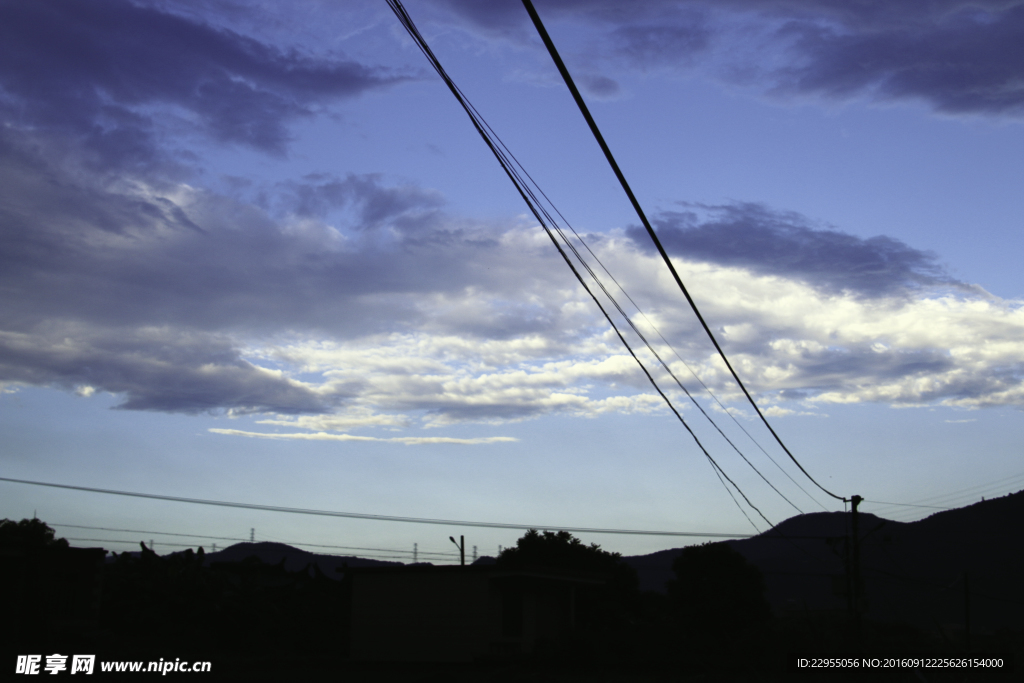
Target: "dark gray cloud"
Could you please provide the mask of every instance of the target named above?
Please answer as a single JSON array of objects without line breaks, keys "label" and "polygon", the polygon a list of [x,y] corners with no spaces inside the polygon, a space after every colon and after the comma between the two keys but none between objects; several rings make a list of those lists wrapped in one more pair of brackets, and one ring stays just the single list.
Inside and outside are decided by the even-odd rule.
[{"label": "dark gray cloud", "polygon": [[529,23],[529,17],[521,2],[514,0],[496,0],[492,2],[480,2],[476,0],[441,0],[438,4],[449,8],[457,15],[475,26],[488,31],[501,33],[518,32],[525,28]]},{"label": "dark gray cloud", "polygon": [[[600,39],[598,51],[613,54],[616,59],[623,57],[641,68],[660,63],[678,63],[709,47],[710,32],[706,24],[707,14],[701,3],[673,0],[648,0],[642,3],[625,3],[615,0],[546,0],[534,3],[547,28],[557,35],[556,24],[562,20],[590,23],[608,32]],[[491,37],[498,36],[518,42],[540,42],[521,0],[496,0],[485,2],[474,0],[440,0],[438,4],[449,9],[458,21]],[[565,45],[560,43],[560,51],[565,56]],[[589,59],[576,55],[573,59]]]},{"label": "dark gray cloud", "polygon": [[[725,206],[690,205],[691,210],[662,212],[652,221],[661,241],[670,254],[690,259],[746,268],[761,274],[778,275],[803,281],[817,287],[833,291],[846,291],[869,296],[889,295],[905,291],[908,287],[939,284],[963,286],[948,276],[936,261],[935,255],[915,249],[891,237],[879,236],[865,239],[834,230],[817,229],[804,217],[796,213],[773,211],[759,204],[739,203]],[[643,249],[650,250],[654,248],[644,228],[633,226],[626,232]]]},{"label": "dark gray cloud", "polygon": [[102,328],[80,324],[46,323],[27,333],[0,332],[0,377],[5,381],[88,391],[102,391],[123,395],[123,402],[117,407],[125,409],[188,413],[231,411],[236,412],[273,412],[291,414],[323,412],[339,402],[338,395],[325,399],[297,382],[259,368],[241,359],[239,349],[228,339],[217,335],[192,333],[165,328]]},{"label": "dark gray cloud", "polygon": [[29,128],[68,133],[83,140],[108,163],[150,163],[157,143],[151,108],[166,105],[183,109],[200,128],[220,141],[243,144],[276,153],[282,152],[288,137],[286,123],[292,118],[312,113],[318,104],[396,82],[401,76],[349,60],[317,58],[265,44],[239,34],[122,0],[92,0],[88,2],[37,0],[32,2],[0,1],[0,103],[8,120]]},{"label": "dark gray cloud", "polygon": [[[534,5],[544,22],[566,18],[597,20],[602,22],[626,24],[633,21],[646,21],[654,17],[676,11],[678,7],[688,4],[677,0],[646,0],[642,2],[624,3],[618,0],[538,0]],[[447,8],[469,24],[489,32],[511,36],[535,35],[529,16],[521,0],[438,0],[437,4]]]},{"label": "dark gray cloud", "polygon": [[583,90],[597,99],[607,100],[616,98],[620,93],[621,88],[615,80],[605,76],[588,74],[584,74],[578,79]]},{"label": "dark gray cloud", "polygon": [[277,204],[277,208],[300,216],[324,218],[333,210],[344,208],[354,209],[358,213],[357,226],[362,229],[376,228],[386,223],[396,227],[413,230],[423,227],[429,217],[438,218],[438,211],[445,202],[439,193],[412,186],[387,187],[383,185],[379,174],[349,174],[343,179],[324,174],[310,174],[298,182],[294,181],[280,184],[277,188],[272,201]]},{"label": "dark gray cloud", "polygon": [[111,325],[182,325],[199,329],[273,333],[282,329],[318,329],[344,336],[424,322],[424,314],[402,296],[432,293],[457,294],[470,285],[514,291],[514,279],[505,279],[518,265],[503,262],[504,254],[492,232],[461,228],[436,214],[437,196],[413,187],[386,187],[374,176],[350,176],[344,179],[319,178],[310,185],[291,184],[281,206],[300,205],[309,217],[329,207],[350,206],[355,219],[340,231],[313,217],[276,220],[259,208],[196,189],[186,196],[164,197],[159,186],[101,186],[64,174],[61,169],[18,154],[9,146],[0,174],[0,286],[8,295],[0,298],[0,320],[20,328],[48,318],[86,320]]},{"label": "dark gray cloud", "polygon": [[942,18],[965,10],[977,12],[1000,12],[1020,4],[1020,0],[930,0],[924,3],[913,0],[864,0],[853,2],[846,0],[716,0],[712,3],[707,0],[667,0],[676,4],[697,5],[714,5],[736,11],[754,10],[765,15],[797,19],[814,19],[836,21],[858,30],[875,30],[932,23]]},{"label": "dark gray cloud", "polygon": [[665,63],[681,66],[689,65],[699,54],[708,48],[711,40],[711,32],[703,16],[691,15],[685,19],[681,17],[668,24],[636,24],[618,27],[611,31],[612,42],[617,48],[617,52],[628,57],[632,63],[641,67]]},{"label": "dark gray cloud", "polygon": [[[879,353],[867,348],[854,347],[841,349],[829,348],[806,352],[798,366],[799,370],[787,381],[802,387],[805,394],[814,394],[860,383],[880,383],[897,379],[933,376],[953,370],[957,365],[944,349],[933,349],[906,351],[895,353]],[[929,396],[927,400],[932,400],[935,396]]]},{"label": "dark gray cloud", "polygon": [[916,22],[895,22],[890,26],[872,27],[868,30],[850,31],[845,25],[831,26],[811,21],[793,21],[779,31],[780,38],[793,40],[793,49],[800,59],[773,74],[777,93],[811,93],[837,97],[868,93],[879,99],[921,99],[942,112],[1024,115],[1024,90],[1020,86],[1024,72],[1024,4],[1001,10],[967,6],[935,18],[923,16]]},{"label": "dark gray cloud", "polygon": [[[551,0],[537,3],[540,14],[554,24],[566,17],[587,22],[603,33],[597,51],[620,67],[623,56],[635,67],[701,68],[711,75],[769,90],[777,98],[805,94],[835,98],[867,96],[882,100],[921,100],[942,112],[1021,116],[1024,112],[1024,49],[1024,4],[1017,0],[938,0],[931,2],[879,0],[860,2],[829,0],[668,0],[626,4],[612,0]],[[525,12],[517,2],[475,2],[471,0],[448,0],[444,3],[466,22],[486,32],[535,41]],[[570,57],[592,71],[602,58],[600,54]]]}]

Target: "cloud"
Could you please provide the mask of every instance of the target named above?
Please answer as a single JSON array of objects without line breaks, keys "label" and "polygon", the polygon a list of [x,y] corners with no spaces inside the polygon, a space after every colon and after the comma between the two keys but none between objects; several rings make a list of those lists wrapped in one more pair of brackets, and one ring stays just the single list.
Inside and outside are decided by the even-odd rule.
[{"label": "cloud", "polygon": [[[826,0],[664,0],[624,5],[613,0],[552,0],[538,8],[550,28],[571,17],[576,31],[562,30],[560,46],[572,64],[590,69],[621,69],[623,56],[629,65],[647,72],[650,68],[695,69],[718,80],[745,84],[782,100],[805,95],[843,100],[860,96],[881,101],[921,101],[941,112],[1021,117],[1024,112],[1024,55],[1018,47],[1024,39],[1024,5],[1016,0],[941,0],[934,2],[849,2]],[[444,3],[460,21],[492,38],[497,35],[519,42],[537,42],[525,12],[516,2],[481,3],[470,0],[449,0]],[[594,47],[573,54],[580,26],[588,27]]]},{"label": "cloud", "polygon": [[[772,274],[795,279],[832,292],[846,291],[867,296],[895,295],[915,287],[943,285],[961,288],[966,286],[947,275],[937,262],[934,254],[915,249],[895,239],[883,235],[864,239],[832,229],[820,229],[798,213],[773,211],[760,204],[737,203],[717,206],[684,204],[687,210],[662,212],[651,221],[669,254],[691,260],[706,261],[732,267],[741,267],[760,274]],[[644,228],[635,226],[626,232],[642,248],[653,252],[654,247]]]},{"label": "cloud", "polygon": [[661,22],[654,24],[635,24],[620,26],[610,31],[610,44],[615,46],[617,54],[627,57],[634,65],[645,68],[655,65],[669,64],[679,67],[692,64],[698,57],[710,47],[712,34],[702,14],[689,13],[675,17],[670,23]]},{"label": "cloud", "polygon": [[[270,421],[266,423],[299,427],[336,429],[346,422],[365,423],[372,417],[383,422],[387,415],[397,423],[399,415],[414,416],[426,426],[435,427],[462,422],[501,423],[557,414],[593,417],[607,412],[644,413],[662,409],[661,398],[634,391],[647,389],[633,361],[603,340],[591,340],[574,348],[537,335],[526,339],[500,340],[479,343],[467,339],[426,334],[392,335],[340,344],[296,344],[262,351],[281,364],[324,374],[324,391],[357,385],[359,413],[342,412],[336,424],[334,416],[322,420],[312,416]],[[608,392],[601,387],[610,383],[622,384],[632,395],[591,396]]]},{"label": "cloud", "polygon": [[153,162],[162,132],[155,124],[156,107],[175,118],[179,125],[196,127],[220,142],[236,143],[279,154],[285,150],[287,121],[314,113],[317,107],[336,98],[349,97],[404,80],[405,76],[343,58],[320,58],[262,43],[254,39],[183,16],[124,1],[63,2],[56,0],[0,3],[0,44],[4,45],[4,59],[0,61],[0,106],[8,121],[27,130],[65,134],[84,141],[105,165],[145,166]]},{"label": "cloud", "polygon": [[381,438],[343,434],[333,434],[321,432],[313,433],[271,433],[253,432],[230,429],[212,428],[207,431],[219,434],[255,438],[281,440],[351,441],[401,443],[407,445],[442,444],[475,445],[508,442],[518,442],[517,438],[500,436],[494,437],[466,438],[442,437],[403,437]]},{"label": "cloud", "polygon": [[282,372],[256,366],[242,359],[231,341],[221,336],[196,334],[163,328],[120,329],[68,324],[44,324],[30,333],[0,332],[0,375],[5,381],[32,385],[59,386],[87,397],[99,390],[123,396],[122,409],[188,413],[214,412],[249,413],[277,412],[288,414],[329,410],[339,397],[323,397],[304,384],[286,376]]},{"label": "cloud", "polygon": [[[553,254],[543,232],[528,224],[482,225],[444,213],[442,197],[414,186],[386,184],[380,176],[312,177],[265,188],[265,207],[252,205],[179,183],[146,181],[126,175],[112,181],[75,172],[10,145],[0,165],[0,353],[0,382],[117,394],[123,408],[172,412],[263,413],[264,423],[315,432],[443,426],[461,422],[500,423],[557,414],[587,417],[608,413],[647,413],[664,410],[643,376]],[[1024,400],[1024,317],[1020,302],[1006,301],[948,278],[931,255],[886,237],[864,239],[818,226],[797,214],[751,204],[681,206],[656,217],[657,229],[740,374],[768,405],[799,415],[827,403],[874,401],[896,405],[1020,405]],[[736,398],[725,371],[710,351],[645,237],[632,228],[621,234],[591,236],[591,245],[690,366],[727,401]],[[675,360],[674,371],[692,386],[688,370]]]},{"label": "cloud", "polygon": [[616,98],[620,93],[621,89],[619,85],[615,80],[605,76],[585,74],[579,77],[580,84],[584,90],[586,92],[596,99],[603,100],[608,100]]},{"label": "cloud", "polygon": [[266,424],[299,428],[318,432],[339,431],[370,427],[403,428],[411,426],[412,422],[407,415],[377,413],[367,406],[346,406],[341,412],[325,413],[310,415],[291,416],[257,420],[257,424]]},{"label": "cloud", "polygon": [[[372,176],[348,176],[345,180],[324,181],[314,189],[333,184],[345,190],[334,199],[351,207],[352,221],[334,226],[311,216],[273,216],[261,208],[183,184],[158,184],[125,177],[113,183],[69,172],[66,168],[22,155],[15,149],[0,165],[0,282],[10,294],[0,299],[0,314],[7,323],[26,330],[38,321],[54,319],[86,320],[112,326],[182,326],[197,330],[273,334],[290,329],[317,329],[341,336],[392,330],[394,325],[431,324],[435,329],[476,327],[477,333],[514,335],[542,324],[554,312],[553,303],[518,299],[512,275],[528,262],[542,282],[555,278],[568,285],[564,272],[543,274],[551,257],[541,240],[512,233],[502,245],[502,233],[440,220],[434,212],[439,199],[414,187],[388,187]],[[467,287],[479,287],[509,296],[508,307],[475,311],[445,304],[446,297],[463,298]],[[293,187],[289,187],[279,204],[288,205]],[[430,299],[434,302],[429,320],[423,307]],[[520,262],[507,260],[512,252]]]},{"label": "cloud", "polygon": [[828,416],[820,413],[806,411],[802,411],[781,407],[776,405],[772,405],[762,409],[762,413],[768,417],[780,417],[796,415],[803,416],[826,417]]},{"label": "cloud", "polygon": [[439,193],[410,185],[395,187],[383,186],[381,174],[349,174],[343,179],[323,174],[309,174],[300,181],[281,182],[276,191],[277,208],[304,218],[325,218],[334,210],[345,208],[356,211],[354,226],[363,230],[376,228],[386,224],[404,232],[420,231],[431,219],[438,217],[437,211],[445,203]]},{"label": "cloud", "polygon": [[[377,176],[318,177],[276,188],[281,215],[183,184],[151,182],[125,175],[112,181],[40,159],[0,135],[7,152],[0,163],[0,341],[0,381],[121,394],[124,408],[181,412],[327,413],[347,402],[360,383],[334,380],[325,388],[298,381],[259,353],[283,338],[324,339],[336,343],[407,329],[430,335],[456,334],[467,342],[526,338],[543,330],[546,343],[565,346],[579,336],[580,311],[567,274],[551,267],[555,262],[539,231],[471,227],[438,213],[439,196],[412,186],[385,186]],[[328,195],[323,209],[297,211],[304,189]],[[348,223],[337,227],[318,218],[332,208],[348,210]]]},{"label": "cloud", "polygon": [[795,19],[779,30],[778,38],[790,41],[795,60],[773,73],[777,93],[812,93],[840,99],[863,93],[880,100],[923,100],[941,112],[1024,115],[1024,58],[1019,47],[1024,38],[1024,6],[1018,3],[948,4],[943,12],[904,12],[884,23],[873,22],[865,26],[848,21],[830,24],[810,19]]},{"label": "cloud", "polygon": [[[538,5],[537,10],[545,24],[565,18],[581,19],[609,23],[626,23],[630,21],[647,21],[674,11],[681,3],[670,0],[651,0],[626,6],[616,0],[546,0]],[[529,35],[534,35],[533,28],[527,12],[519,0],[494,0],[490,2],[480,2],[476,0],[440,0],[437,4],[450,10],[455,17],[476,28],[507,37],[521,37],[520,29],[529,27]]]},{"label": "cloud", "polygon": [[[443,197],[432,190],[371,174],[317,175],[251,188],[255,204],[182,182],[124,170],[114,175],[90,173],[73,150],[62,156],[34,147],[20,128],[0,128],[0,375],[0,386],[51,386],[85,395],[106,392],[121,397],[120,408],[185,413],[257,413],[268,424],[316,433],[435,427],[467,422],[494,424],[557,415],[588,417],[610,413],[654,413],[665,408],[553,251],[543,231],[522,219],[487,224],[447,213]],[[655,217],[658,230],[740,374],[767,405],[798,414],[824,404],[871,401],[897,405],[987,406],[1024,404],[1024,314],[1020,302],[1003,300],[949,278],[932,255],[884,236],[863,240],[795,214],[753,204],[710,206],[684,203]],[[632,228],[622,233],[591,236],[591,245],[688,364],[728,402],[736,394],[645,238]],[[687,369],[674,360],[674,370],[692,386]]]},{"label": "cloud", "polygon": [[[351,435],[349,431],[435,428],[466,422],[497,424],[556,415],[587,418],[610,413],[648,414],[664,411],[663,403],[564,267],[542,231],[520,218],[488,223],[451,214],[438,191],[374,174],[318,174],[248,186],[234,198],[202,187],[202,178],[163,166],[198,132],[215,142],[283,154],[290,123],[338,100],[395,84],[406,76],[331,53],[313,54],[276,42],[205,23],[179,7],[177,15],[143,3],[38,1],[0,4],[0,115],[0,392],[26,385],[54,387],[83,396],[116,394],[119,408],[177,413],[250,414],[289,433],[221,431],[256,438],[388,441],[406,443],[487,443],[504,439]],[[933,255],[883,235],[865,240],[792,213],[754,204],[715,206],[682,203],[655,217],[659,232],[738,370],[772,415],[813,415],[829,402],[976,407],[1024,404],[1024,308],[950,278]],[[562,0],[541,7],[555,21],[580,16],[606,39],[578,73],[591,98],[620,96],[620,73],[597,52],[634,68],[685,66],[732,79],[722,60],[750,57],[729,48],[745,30],[769,48],[755,70],[778,96],[923,98],[948,111],[1014,112],[1019,58],[1006,54],[1020,16],[1016,5],[932,3],[926,12],[902,3],[751,2],[655,2],[632,5]],[[592,246],[684,359],[727,403],[738,397],[643,235],[631,228],[622,233],[590,236]],[[450,2],[445,6],[485,33],[535,42],[519,3]],[[690,387],[695,384],[680,360],[672,368]]]}]

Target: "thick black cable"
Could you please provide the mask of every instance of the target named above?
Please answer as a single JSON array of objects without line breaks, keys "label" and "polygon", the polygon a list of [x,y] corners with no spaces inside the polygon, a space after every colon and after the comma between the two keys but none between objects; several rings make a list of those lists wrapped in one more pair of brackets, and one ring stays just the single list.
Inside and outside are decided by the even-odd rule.
[{"label": "thick black cable", "polygon": [[621,185],[681,291],[728,369],[759,417],[788,456],[807,478],[825,493],[838,500],[847,499],[831,492],[815,480],[799,462],[786,446],[765,417],[729,361],[677,272],[661,242],[651,225],[612,154],[588,108],[530,0],[522,1],[549,52],[593,134]]},{"label": "thick black cable", "polygon": [[380,521],[452,526],[463,526],[519,530],[531,529],[583,533],[665,536],[723,538],[748,538],[749,535],[741,534],[662,531],[593,528],[469,521],[394,516],[318,510],[212,500],[106,489],[0,477],[0,481],[61,489],[194,504],[274,512]]},{"label": "thick black cable", "polygon": [[755,510],[769,526],[774,526],[715,461],[637,356],[594,293],[590,289],[557,240],[541,214],[543,210],[535,204],[536,198],[515,171],[513,167],[484,129],[482,119],[451,79],[429,47],[399,0],[388,0],[389,5],[420,49],[464,109],[474,126],[546,233],[577,279],[594,301],[623,344],[640,367],[649,381],[694,440],[709,461],[733,486],[751,508]]}]

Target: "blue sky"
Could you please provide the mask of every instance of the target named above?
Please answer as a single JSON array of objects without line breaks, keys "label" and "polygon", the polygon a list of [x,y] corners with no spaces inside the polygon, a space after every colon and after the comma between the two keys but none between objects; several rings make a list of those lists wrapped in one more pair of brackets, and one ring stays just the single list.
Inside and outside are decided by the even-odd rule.
[{"label": "blue sky", "polygon": [[[384,3],[101,2],[5,3],[0,66],[0,289],[0,476],[167,495],[386,515],[586,527],[750,533],[767,526],[747,505],[737,505],[582,291],[462,112]],[[727,354],[796,457],[827,489],[876,501],[947,505],[1010,492],[1021,483],[1020,407],[1024,399],[1024,278],[1017,263],[1024,247],[1022,2],[847,3],[813,0],[618,3],[538,0],[537,6],[631,184]],[[519,3],[437,0],[406,5],[448,72],[675,349],[673,368],[781,497],[687,404],[682,413],[726,472],[773,524],[801,511],[841,509],[796,470],[745,407],[648,241]],[[484,553],[515,542],[517,531],[329,519],[195,506],[1,483],[0,516],[88,526],[235,536],[385,549],[449,551],[448,535],[463,534]],[[682,538],[598,535],[583,538],[631,555],[684,544]],[[908,521],[930,509],[865,504],[867,510]],[[735,422],[702,391],[683,359],[735,415]],[[84,539],[140,536],[77,530]]]}]

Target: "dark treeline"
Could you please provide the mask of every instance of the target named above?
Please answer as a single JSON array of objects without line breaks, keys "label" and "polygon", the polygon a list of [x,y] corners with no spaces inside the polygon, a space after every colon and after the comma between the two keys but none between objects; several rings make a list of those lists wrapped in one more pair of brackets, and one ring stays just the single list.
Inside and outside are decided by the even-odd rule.
[{"label": "dark treeline", "polygon": [[284,563],[268,564],[253,556],[238,562],[205,562],[203,548],[160,556],[141,543],[141,553],[122,553],[105,562],[103,550],[68,548],[66,541],[53,539],[53,530],[38,520],[0,523],[5,614],[3,620],[5,651],[23,654],[76,653],[97,654],[99,658],[153,660],[170,657],[218,662],[220,666],[269,675],[276,666],[307,668],[318,661],[327,667],[344,645],[341,625],[347,596],[340,581],[325,576],[315,564],[300,571],[285,571]]},{"label": "dark treeline", "polygon": [[[2,637],[11,663],[14,654],[87,653],[110,659],[152,659],[173,657],[214,662],[219,672],[269,680],[375,671],[373,664],[348,661],[350,635],[360,625],[351,620],[352,583],[345,572],[328,577],[315,563],[296,571],[252,557],[234,562],[209,562],[202,549],[160,556],[142,545],[142,553],[122,553],[105,560],[103,550],[71,548],[40,520],[3,521],[0,526],[4,615]],[[495,560],[483,558],[464,575],[493,564],[494,571],[572,575],[581,586],[573,597],[574,626],[555,637],[538,640],[529,652],[503,657],[483,657],[470,664],[423,667],[396,665],[386,669],[405,681],[410,671],[446,672],[460,680],[518,680],[526,673],[539,680],[665,680],[665,671],[682,680],[797,680],[786,669],[786,653],[908,652],[958,655],[966,653],[966,642],[937,636],[907,622],[861,620],[859,626],[844,613],[773,615],[760,570],[725,543],[712,543],[683,549],[674,560],[667,592],[640,591],[636,571],[617,554],[584,544],[566,532],[529,532]],[[1004,629],[999,633],[976,637],[974,649],[1020,654],[1020,630]],[[927,681],[965,680],[938,670],[927,673]],[[801,674],[798,680],[815,680],[814,676]],[[908,674],[899,680],[923,680]]]}]

